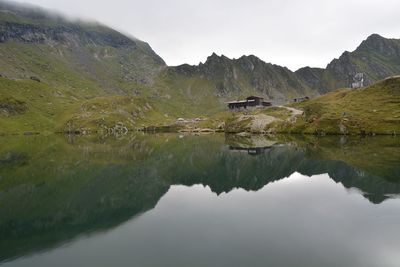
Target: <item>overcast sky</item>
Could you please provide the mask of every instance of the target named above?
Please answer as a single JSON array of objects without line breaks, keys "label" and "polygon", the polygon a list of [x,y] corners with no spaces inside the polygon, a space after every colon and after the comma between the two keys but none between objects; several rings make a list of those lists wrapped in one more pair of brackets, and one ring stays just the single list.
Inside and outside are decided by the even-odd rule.
[{"label": "overcast sky", "polygon": [[285,66],[293,70],[304,66],[323,67],[346,50],[352,51],[370,34],[377,33],[385,37],[400,38],[400,0],[323,0],[201,0],[24,0],[17,2],[26,2],[53,9],[74,17],[93,19],[148,42],[159,55],[170,65],[177,65],[185,63],[196,64],[203,62],[213,52],[235,58],[245,55],[253,54],[268,62]]}]

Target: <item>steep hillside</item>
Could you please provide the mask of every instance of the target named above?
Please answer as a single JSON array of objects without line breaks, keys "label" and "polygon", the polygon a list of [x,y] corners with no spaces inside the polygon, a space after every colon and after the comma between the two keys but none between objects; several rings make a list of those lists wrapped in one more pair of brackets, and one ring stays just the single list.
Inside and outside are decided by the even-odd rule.
[{"label": "steep hillside", "polygon": [[295,105],[295,106],[304,110],[304,115],[297,120],[295,124],[290,126],[289,129],[296,132],[321,133],[358,134],[396,134],[400,133],[400,76],[396,76],[378,82],[368,87],[354,90],[348,89],[340,89],[309,101]]},{"label": "steep hillside", "polygon": [[116,31],[96,23],[78,22],[69,21],[59,16],[51,14],[37,8],[25,7],[0,1],[0,74],[13,79],[25,79],[33,76],[54,86],[70,89],[79,96],[92,96],[109,93],[138,93],[142,85],[151,85],[154,78],[165,65],[164,61],[152,50],[148,44],[137,39],[125,36]]}]

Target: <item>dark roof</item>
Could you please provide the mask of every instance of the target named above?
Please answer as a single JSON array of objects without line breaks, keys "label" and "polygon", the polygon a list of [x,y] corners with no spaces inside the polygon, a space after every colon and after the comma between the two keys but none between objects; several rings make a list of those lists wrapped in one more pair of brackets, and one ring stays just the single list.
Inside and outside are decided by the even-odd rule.
[{"label": "dark roof", "polygon": [[264,99],[264,97],[254,96],[251,96],[247,97],[247,99]]}]

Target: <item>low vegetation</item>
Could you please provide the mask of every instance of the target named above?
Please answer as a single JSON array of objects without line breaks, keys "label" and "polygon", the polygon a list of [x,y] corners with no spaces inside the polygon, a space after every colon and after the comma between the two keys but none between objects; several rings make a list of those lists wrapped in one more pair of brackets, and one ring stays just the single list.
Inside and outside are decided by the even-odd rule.
[{"label": "low vegetation", "polygon": [[64,113],[67,109],[79,100],[72,95],[67,93],[61,89],[56,89],[44,83],[35,81],[30,79],[26,80],[13,80],[5,78],[0,78],[0,134],[30,133],[37,132],[45,133],[46,132],[54,132],[58,122],[63,120]]},{"label": "low vegetation", "polygon": [[129,131],[138,130],[166,131],[205,132],[223,131],[233,133],[247,132],[258,133],[300,133],[324,135],[329,134],[359,134],[363,135],[386,134],[398,134],[400,130],[400,77],[391,77],[366,88],[354,89],[340,89],[301,103],[295,103],[290,105],[234,112],[223,111],[223,104],[210,102],[203,105],[192,105],[182,85],[174,94],[167,97],[121,95],[117,96],[103,96],[89,99],[78,98],[69,91],[62,88],[55,88],[45,83],[32,80],[15,80],[0,78],[1,95],[0,100],[0,133],[31,133],[60,132],[86,134],[90,133],[123,134]]}]

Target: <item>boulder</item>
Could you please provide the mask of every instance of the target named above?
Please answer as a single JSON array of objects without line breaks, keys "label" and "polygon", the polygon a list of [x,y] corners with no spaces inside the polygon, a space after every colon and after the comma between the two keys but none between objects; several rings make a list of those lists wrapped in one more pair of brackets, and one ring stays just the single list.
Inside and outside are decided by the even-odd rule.
[{"label": "boulder", "polygon": [[39,78],[35,76],[31,76],[30,79],[37,82],[41,82],[41,80]]}]

